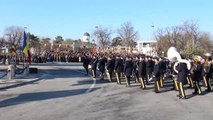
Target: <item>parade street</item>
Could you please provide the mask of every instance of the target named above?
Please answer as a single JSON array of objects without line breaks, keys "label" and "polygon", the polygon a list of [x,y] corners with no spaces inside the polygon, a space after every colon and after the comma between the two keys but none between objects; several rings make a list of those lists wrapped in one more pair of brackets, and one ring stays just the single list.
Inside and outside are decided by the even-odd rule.
[{"label": "parade street", "polygon": [[[42,72],[46,76],[38,81],[21,86],[0,90],[0,120],[209,120],[213,118],[213,93],[205,93],[202,95],[193,96],[190,94],[194,91],[190,89],[186,89],[186,95],[188,95],[188,99],[181,100],[176,96],[179,93],[169,88],[162,88],[160,93],[157,94],[153,92],[153,85],[149,85],[144,91],[140,87],[140,83],[130,82],[132,83],[130,87],[125,87],[124,78],[121,85],[117,85],[116,82],[109,83],[107,79],[100,81],[98,76],[95,80],[90,76],[85,76],[83,67],[81,63],[48,63],[46,64],[33,64],[32,67],[37,67],[40,73]],[[206,88],[202,88],[203,92]]]}]

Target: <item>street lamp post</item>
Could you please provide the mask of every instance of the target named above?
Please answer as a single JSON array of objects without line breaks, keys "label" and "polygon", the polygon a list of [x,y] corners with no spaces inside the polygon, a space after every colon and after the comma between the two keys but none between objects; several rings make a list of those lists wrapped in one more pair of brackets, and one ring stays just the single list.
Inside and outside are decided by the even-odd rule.
[{"label": "street lamp post", "polygon": [[153,23],[152,22],[151,29],[152,27],[151,34],[151,39],[154,39],[152,38],[154,30],[155,27]]}]

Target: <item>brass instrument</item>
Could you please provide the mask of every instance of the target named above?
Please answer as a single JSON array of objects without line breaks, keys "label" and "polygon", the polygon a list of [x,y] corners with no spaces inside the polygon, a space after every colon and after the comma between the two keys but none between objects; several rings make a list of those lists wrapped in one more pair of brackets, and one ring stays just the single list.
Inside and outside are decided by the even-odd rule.
[{"label": "brass instrument", "polygon": [[172,62],[176,62],[175,63],[173,67],[174,71],[177,73],[179,72],[176,70],[176,66],[180,63],[186,63],[188,71],[189,70],[191,69],[191,65],[189,61],[185,59],[182,59],[179,53],[178,53],[176,48],[174,47],[170,47],[168,50],[167,55],[168,59]]}]

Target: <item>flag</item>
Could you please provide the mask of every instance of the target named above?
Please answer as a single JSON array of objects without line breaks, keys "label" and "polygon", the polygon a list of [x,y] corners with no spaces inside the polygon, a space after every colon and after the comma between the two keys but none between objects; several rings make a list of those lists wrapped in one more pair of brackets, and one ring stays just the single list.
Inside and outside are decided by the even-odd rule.
[{"label": "flag", "polygon": [[11,50],[14,56],[15,55],[16,57],[17,54],[15,46],[13,45],[11,49]]},{"label": "flag", "polygon": [[31,63],[31,55],[30,50],[29,39],[28,39],[26,34],[24,30],[23,41],[23,43],[22,50],[26,57],[28,57],[28,62]]},{"label": "flag", "polygon": [[24,30],[23,41],[22,50],[23,52],[25,48],[27,43],[27,39],[25,31]]}]

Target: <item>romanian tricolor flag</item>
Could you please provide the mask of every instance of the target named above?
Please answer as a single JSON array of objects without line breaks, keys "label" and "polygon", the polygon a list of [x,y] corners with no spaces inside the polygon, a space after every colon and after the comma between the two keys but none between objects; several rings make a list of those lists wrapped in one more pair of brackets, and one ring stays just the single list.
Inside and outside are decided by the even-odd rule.
[{"label": "romanian tricolor flag", "polygon": [[30,48],[29,39],[27,39],[27,36],[24,30],[23,42],[23,46],[22,47],[23,53],[24,53],[27,58],[28,56],[28,62],[31,63],[31,57]]}]

